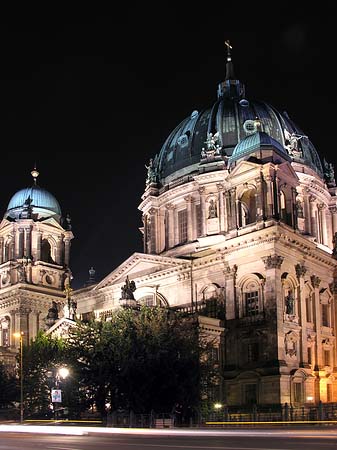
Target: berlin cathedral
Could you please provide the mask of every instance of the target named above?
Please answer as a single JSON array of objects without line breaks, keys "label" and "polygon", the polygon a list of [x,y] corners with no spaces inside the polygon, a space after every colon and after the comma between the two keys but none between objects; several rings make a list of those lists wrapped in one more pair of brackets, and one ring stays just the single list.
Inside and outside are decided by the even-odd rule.
[{"label": "berlin cathedral", "polygon": [[308,137],[285,112],[280,112],[267,103],[246,98],[244,85],[236,78],[229,45],[225,80],[218,85],[216,102],[209,108],[193,112],[171,132],[161,149],[147,164],[147,177],[139,208],[142,213],[143,253],[134,253],[100,282],[94,281],[93,272],[86,286],[70,293],[70,249],[73,236],[69,218],[63,218],[57,198],[37,184],[38,171],[32,170],[33,185],[14,193],[0,225],[0,357],[6,364],[14,364],[20,341],[13,337],[14,332],[23,332],[24,342],[30,342],[40,329],[59,335],[65,334],[69,326],[75,326],[75,320],[108,320],[117,308],[158,305],[197,315],[200,327],[214,339],[215,356],[221,369],[221,400],[229,405],[274,404],[310,405],[337,401],[336,303],[337,285],[337,190],[332,165],[319,155]]}]

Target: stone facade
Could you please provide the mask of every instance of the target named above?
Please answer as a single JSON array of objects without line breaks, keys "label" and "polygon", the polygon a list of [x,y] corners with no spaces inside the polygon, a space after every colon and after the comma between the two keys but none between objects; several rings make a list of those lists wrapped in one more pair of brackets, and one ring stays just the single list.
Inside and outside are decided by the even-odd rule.
[{"label": "stone facade", "polygon": [[[3,360],[8,368],[12,369],[15,364],[15,356],[19,347],[19,338],[14,338],[13,334],[23,332],[23,341],[27,343],[34,339],[40,329],[46,330],[65,314],[64,285],[71,275],[69,269],[70,242],[73,237],[72,231],[61,226],[61,217],[48,207],[54,207],[48,203],[50,194],[35,185],[32,189],[32,202],[31,211],[27,211],[26,205],[22,202],[20,207],[20,190],[14,197],[18,202],[15,206],[15,215],[8,209],[0,225],[0,360]],[[37,201],[46,201],[42,208]]]}]

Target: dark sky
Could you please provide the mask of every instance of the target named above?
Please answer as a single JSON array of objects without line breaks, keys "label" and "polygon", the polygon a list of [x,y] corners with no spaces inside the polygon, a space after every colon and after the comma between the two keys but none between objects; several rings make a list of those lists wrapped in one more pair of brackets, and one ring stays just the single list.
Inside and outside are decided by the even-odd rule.
[{"label": "dark sky", "polygon": [[70,212],[75,236],[72,249],[73,287],[81,287],[88,277],[88,270],[92,264],[97,270],[97,279],[101,279],[135,251],[142,251],[141,235],[138,229],[141,225],[141,215],[137,208],[145,186],[146,170],[144,166],[159,150],[172,129],[195,109],[199,110],[211,106],[216,98],[217,84],[225,78],[224,40],[230,39],[233,46],[233,59],[237,77],[246,84],[246,98],[267,101],[281,111],[286,110],[290,116],[309,136],[319,152],[337,166],[335,138],[336,83],[334,70],[336,46],[333,21],[336,12],[333,6],[323,12],[281,9],[268,12],[261,4],[251,4],[251,8],[232,11],[227,7],[217,8],[210,3],[207,9],[174,8],[163,3],[155,10],[144,10],[144,6],[126,7],[124,12],[92,11],[86,15],[46,12],[45,17],[32,17],[27,20],[2,17],[1,27],[0,114],[1,173],[0,180],[0,215],[4,213],[11,196],[18,190],[31,184],[30,172],[35,161],[40,172],[38,183],[56,196],[64,214]]}]

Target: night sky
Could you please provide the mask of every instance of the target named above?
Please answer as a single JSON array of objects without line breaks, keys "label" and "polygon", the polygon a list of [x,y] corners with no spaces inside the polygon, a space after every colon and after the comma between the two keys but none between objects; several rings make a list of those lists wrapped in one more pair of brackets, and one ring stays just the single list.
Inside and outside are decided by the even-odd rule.
[{"label": "night sky", "polygon": [[230,39],[233,46],[233,59],[236,75],[246,86],[246,98],[267,101],[281,111],[285,110],[310,138],[318,151],[337,167],[335,131],[336,85],[334,70],[336,43],[333,33],[335,10],[325,7],[324,14],[285,10],[283,14],[275,8],[267,19],[261,5],[253,16],[246,10],[244,19],[240,18],[242,11],[214,8],[210,2],[209,9],[175,10],[162,4],[158,10],[144,10],[142,6],[126,8],[124,12],[81,15],[50,12],[42,19],[20,20],[2,17],[1,29],[0,116],[1,135],[0,215],[4,213],[11,196],[18,190],[32,184],[31,171],[35,161],[40,172],[38,184],[53,193],[60,203],[63,214],[71,214],[74,236],[71,257],[75,288],[81,287],[88,278],[88,268],[95,266],[97,280],[101,279],[135,251],[142,251],[141,215],[137,208],[145,186],[146,171],[145,164],[158,152],[171,130],[194,110],[201,110],[212,105],[216,99],[217,84],[225,77],[225,39]]}]

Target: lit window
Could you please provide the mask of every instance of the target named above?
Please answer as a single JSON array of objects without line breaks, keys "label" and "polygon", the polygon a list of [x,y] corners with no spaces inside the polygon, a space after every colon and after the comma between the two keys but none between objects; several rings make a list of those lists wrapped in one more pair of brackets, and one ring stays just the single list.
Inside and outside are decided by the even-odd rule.
[{"label": "lit window", "polygon": [[184,210],[178,211],[178,217],[179,237],[179,243],[183,243],[187,241],[187,211],[185,208]]},{"label": "lit window", "polygon": [[259,312],[259,306],[258,302],[259,298],[258,295],[258,291],[252,291],[254,292],[249,292],[245,293],[245,312],[246,316],[254,316],[258,314]]},{"label": "lit window", "polygon": [[327,304],[322,304],[322,325],[328,327],[329,325],[329,305]]}]

